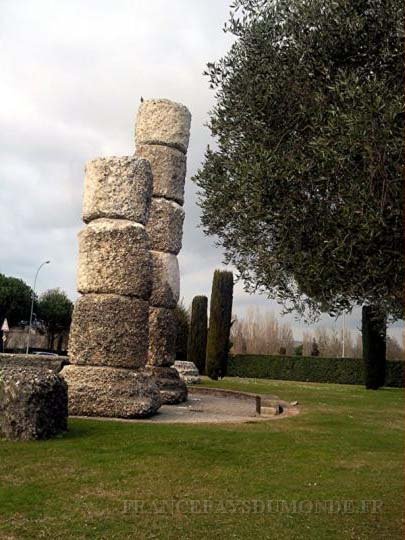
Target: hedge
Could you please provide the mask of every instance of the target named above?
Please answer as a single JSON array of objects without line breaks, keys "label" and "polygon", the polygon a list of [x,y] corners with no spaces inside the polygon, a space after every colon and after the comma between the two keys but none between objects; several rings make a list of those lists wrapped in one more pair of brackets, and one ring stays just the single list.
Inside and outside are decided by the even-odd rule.
[{"label": "hedge", "polygon": [[[233,377],[258,378],[312,382],[364,385],[365,380],[364,360],[356,358],[333,358],[311,357],[299,357],[256,355],[235,355],[229,357],[227,375]],[[404,361],[387,361],[385,386],[394,387],[404,387]]]}]

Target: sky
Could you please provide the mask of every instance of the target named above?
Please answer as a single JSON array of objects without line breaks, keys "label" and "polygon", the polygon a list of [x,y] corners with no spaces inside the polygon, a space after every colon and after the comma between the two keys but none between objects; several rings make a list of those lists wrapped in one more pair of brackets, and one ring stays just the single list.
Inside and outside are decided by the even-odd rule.
[{"label": "sky", "polygon": [[[232,44],[232,37],[221,30],[230,13],[228,0],[34,0],[0,0],[0,155],[0,229],[1,233],[0,272],[21,278],[32,286],[36,269],[41,262],[49,259],[51,263],[42,269],[37,282],[37,293],[59,286],[74,300],[76,296],[77,233],[83,226],[80,219],[85,163],[97,157],[113,155],[131,155],[134,151],[134,122],[140,98],[168,98],[185,104],[192,112],[192,121],[186,185],[183,248],[179,255],[181,275],[181,295],[187,307],[197,293],[209,296],[214,268],[222,268],[223,253],[200,229],[196,189],[191,179],[201,165],[207,144],[215,145],[206,126],[208,114],[214,103],[214,95],[203,73],[206,63],[222,57]],[[242,283],[237,283],[234,292],[234,313],[241,318],[249,306],[280,314],[282,307],[265,297],[244,293]],[[308,327],[290,314],[282,319],[292,325],[297,340]],[[348,327],[355,331],[361,325],[358,310],[346,319]],[[324,316],[319,324],[339,328],[343,322]],[[390,329],[390,334],[401,339],[401,324]]]}]

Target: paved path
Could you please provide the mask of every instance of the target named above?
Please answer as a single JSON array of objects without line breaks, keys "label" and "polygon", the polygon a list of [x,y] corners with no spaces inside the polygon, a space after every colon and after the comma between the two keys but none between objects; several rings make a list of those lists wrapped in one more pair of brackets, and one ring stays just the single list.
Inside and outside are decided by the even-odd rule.
[{"label": "paved path", "polygon": [[[120,421],[127,422],[168,423],[230,423],[259,422],[280,419],[300,413],[297,407],[291,407],[288,403],[278,399],[276,396],[266,396],[266,398],[271,398],[277,400],[283,407],[283,413],[279,415],[270,417],[256,416],[255,405],[254,400],[248,400],[230,396],[221,396],[205,394],[193,394],[191,387],[187,402],[175,405],[163,405],[153,417],[146,419],[113,419]],[[102,420],[112,420],[108,418],[99,418]]]}]

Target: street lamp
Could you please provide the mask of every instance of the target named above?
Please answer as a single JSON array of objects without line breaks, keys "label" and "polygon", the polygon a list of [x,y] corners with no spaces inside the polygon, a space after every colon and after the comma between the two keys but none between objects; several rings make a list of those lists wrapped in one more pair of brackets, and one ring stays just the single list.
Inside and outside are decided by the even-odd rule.
[{"label": "street lamp", "polygon": [[30,313],[29,325],[27,342],[26,353],[27,354],[29,354],[30,342],[30,340],[32,321],[34,304],[35,294],[36,283],[39,272],[43,266],[50,263],[49,259],[48,261],[41,263],[36,272],[35,276],[33,289],[32,293],[32,297]]}]

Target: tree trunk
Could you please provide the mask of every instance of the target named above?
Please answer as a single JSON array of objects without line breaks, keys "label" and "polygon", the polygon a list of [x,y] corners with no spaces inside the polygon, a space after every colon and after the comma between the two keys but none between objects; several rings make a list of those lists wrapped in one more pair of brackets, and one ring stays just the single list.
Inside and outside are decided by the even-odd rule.
[{"label": "tree trunk", "polygon": [[48,345],[48,349],[53,352],[54,348],[55,333],[53,330],[49,330]]},{"label": "tree trunk", "polygon": [[362,329],[363,351],[363,357],[365,365],[365,385],[367,389],[377,389],[384,386],[386,365],[386,317],[382,315],[380,311],[374,306],[363,306],[362,311]]},{"label": "tree trunk", "polygon": [[62,330],[58,336],[57,349],[58,354],[61,354],[62,350],[62,346],[64,337],[64,334]]}]

